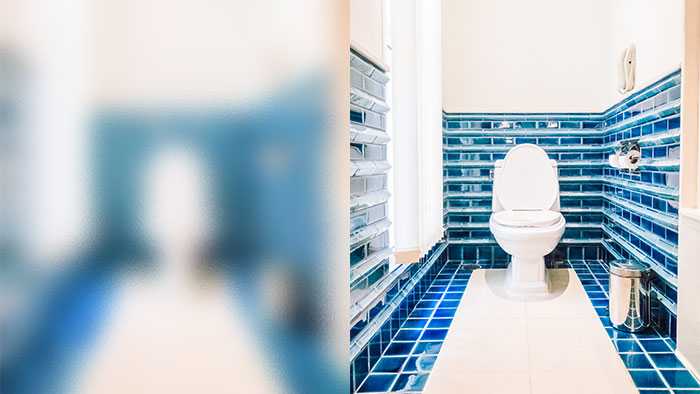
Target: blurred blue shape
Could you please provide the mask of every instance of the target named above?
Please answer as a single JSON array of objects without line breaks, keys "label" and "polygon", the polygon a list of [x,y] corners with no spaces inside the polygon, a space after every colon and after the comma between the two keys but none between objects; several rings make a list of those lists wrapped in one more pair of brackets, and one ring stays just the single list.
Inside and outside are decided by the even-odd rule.
[{"label": "blurred blue shape", "polygon": [[[136,263],[153,260],[140,215],[141,179],[151,156],[164,146],[179,145],[197,154],[206,165],[213,189],[217,235],[207,254],[207,261],[216,263],[207,268],[224,275],[252,333],[256,333],[262,356],[273,368],[270,374],[282,379],[288,392],[309,393],[347,392],[347,375],[329,353],[322,324],[328,301],[319,296],[327,282],[318,267],[334,262],[323,261],[321,248],[326,242],[318,178],[324,147],[331,142],[326,122],[327,87],[322,79],[312,78],[287,89],[259,106],[236,111],[232,109],[147,110],[143,109],[103,108],[94,118],[92,185],[97,219],[95,243],[75,253],[82,256],[67,272],[52,279],[42,290],[30,330],[16,351],[4,355],[0,373],[3,393],[25,393],[60,392],[75,373],[76,360],[90,348],[92,339],[103,330],[111,302],[112,290],[124,271],[147,273],[154,268]],[[284,310],[276,311],[266,304],[262,275],[271,271],[283,273],[287,285],[288,299]]]}]

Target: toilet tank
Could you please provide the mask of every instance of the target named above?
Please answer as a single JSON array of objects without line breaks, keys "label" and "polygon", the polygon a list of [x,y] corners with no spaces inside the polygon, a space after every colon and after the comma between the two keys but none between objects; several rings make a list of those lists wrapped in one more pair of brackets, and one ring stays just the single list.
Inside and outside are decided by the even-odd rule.
[{"label": "toilet tank", "polygon": [[[502,169],[504,164],[504,159],[499,159],[501,160],[496,160],[492,174],[493,183],[492,198],[492,212],[498,212],[504,210],[504,209],[498,198],[498,185],[499,175]],[[560,195],[561,194],[557,193],[556,199],[553,205],[549,209],[552,211],[560,212]],[[555,173],[558,174],[558,167],[556,161],[550,159],[550,163]]]}]

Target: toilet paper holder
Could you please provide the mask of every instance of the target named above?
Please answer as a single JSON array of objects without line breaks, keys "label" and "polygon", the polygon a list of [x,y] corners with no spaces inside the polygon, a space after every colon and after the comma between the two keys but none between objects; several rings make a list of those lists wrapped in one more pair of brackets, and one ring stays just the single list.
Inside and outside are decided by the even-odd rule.
[{"label": "toilet paper holder", "polygon": [[621,171],[629,173],[637,173],[639,172],[638,168],[641,160],[641,149],[637,140],[626,140],[628,141],[623,141],[616,147],[615,152],[609,156],[609,164],[614,168],[620,169]]}]

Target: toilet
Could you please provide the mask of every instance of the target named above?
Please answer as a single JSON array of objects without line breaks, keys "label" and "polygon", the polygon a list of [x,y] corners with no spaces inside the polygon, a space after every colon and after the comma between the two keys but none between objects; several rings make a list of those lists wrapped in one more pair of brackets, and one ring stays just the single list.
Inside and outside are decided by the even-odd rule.
[{"label": "toilet", "polygon": [[556,161],[550,159],[542,148],[532,144],[520,144],[510,149],[504,159],[495,162],[492,209],[489,226],[497,242],[505,252],[512,256],[508,269],[505,287],[508,295],[520,298],[535,298],[549,294],[549,284],[544,261],[544,256],[552,252],[560,240],[565,230],[565,220],[560,211],[559,185]]}]

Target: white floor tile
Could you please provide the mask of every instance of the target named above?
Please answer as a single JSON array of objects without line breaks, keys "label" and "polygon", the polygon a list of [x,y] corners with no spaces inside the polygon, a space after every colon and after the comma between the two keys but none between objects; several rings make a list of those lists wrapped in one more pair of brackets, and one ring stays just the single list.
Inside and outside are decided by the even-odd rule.
[{"label": "white floor tile", "polygon": [[524,393],[543,394],[547,393],[614,394],[637,393],[636,388],[617,354],[588,299],[580,282],[572,270],[552,270],[553,294],[552,298],[530,302],[515,301],[505,298],[502,286],[505,270],[476,270],[473,274],[442,349],[425,388],[424,394],[467,393]]}]

